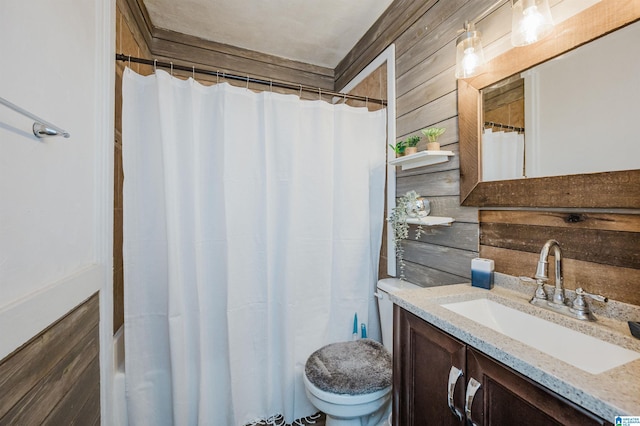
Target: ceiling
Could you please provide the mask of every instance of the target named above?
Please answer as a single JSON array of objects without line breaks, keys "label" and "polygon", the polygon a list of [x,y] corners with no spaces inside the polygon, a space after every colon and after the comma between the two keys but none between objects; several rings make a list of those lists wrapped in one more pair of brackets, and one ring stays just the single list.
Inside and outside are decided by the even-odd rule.
[{"label": "ceiling", "polygon": [[154,27],[165,29],[209,40],[284,58],[334,69],[394,0],[143,0]]}]

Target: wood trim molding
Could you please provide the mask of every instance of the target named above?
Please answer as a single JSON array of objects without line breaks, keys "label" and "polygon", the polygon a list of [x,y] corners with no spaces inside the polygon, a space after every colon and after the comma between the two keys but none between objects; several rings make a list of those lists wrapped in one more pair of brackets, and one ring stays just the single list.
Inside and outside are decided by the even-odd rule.
[{"label": "wood trim molding", "polygon": [[147,10],[142,0],[117,0],[124,2],[122,10],[126,11],[129,16],[142,35],[147,46],[150,46],[152,40],[154,28]]},{"label": "wood trim molding", "polygon": [[[161,44],[164,42],[196,47],[202,49],[215,51],[225,55],[241,57],[268,64],[272,64],[287,68],[294,69],[325,76],[333,77],[333,70],[329,68],[283,58],[251,50],[233,46],[204,39],[194,36],[160,28],[154,28],[153,33],[153,44]],[[198,62],[196,57],[195,62]]]},{"label": "wood trim molding", "polygon": [[461,204],[466,206],[503,207],[598,208],[611,208],[636,209],[640,208],[640,170],[622,171],[562,176],[486,182],[478,182]]},{"label": "wood trim molding", "polygon": [[[207,40],[200,38],[155,27],[142,0],[121,0],[141,33],[153,58],[184,61],[186,65],[199,64],[222,71],[244,75],[245,74],[260,78],[294,82],[310,86],[314,86],[333,91],[335,86],[334,69],[313,65]],[[119,52],[118,53],[129,54],[129,52]]]},{"label": "wood trim molding", "polygon": [[[481,98],[478,94],[478,90],[465,80],[458,80],[458,114],[460,162],[460,197],[462,205],[475,205],[479,206],[484,204],[473,204],[479,201],[469,197],[478,185],[481,178],[480,153],[478,145],[481,139],[480,114],[480,102]],[[484,197],[486,193],[491,191],[479,191],[476,196]]]},{"label": "wood trim molding", "polygon": [[253,77],[285,81],[291,81],[305,85],[319,87],[329,90],[334,90],[334,74],[332,69],[291,60],[203,39],[193,36],[162,29],[155,28],[149,48],[153,56],[162,59],[179,60],[189,64],[199,64],[223,71],[242,75],[249,74]]},{"label": "wood trim molding", "polygon": [[602,0],[602,1],[556,26],[552,35],[536,44],[519,48],[514,48],[495,58],[487,64],[486,72],[476,77],[465,80],[458,80],[458,103],[460,142],[460,197],[462,205],[485,207],[591,207],[614,208],[640,208],[640,170],[625,171],[492,182],[481,182],[481,171],[479,162],[480,118],[480,90],[509,76],[557,56],[640,19],[640,3],[632,0]]}]

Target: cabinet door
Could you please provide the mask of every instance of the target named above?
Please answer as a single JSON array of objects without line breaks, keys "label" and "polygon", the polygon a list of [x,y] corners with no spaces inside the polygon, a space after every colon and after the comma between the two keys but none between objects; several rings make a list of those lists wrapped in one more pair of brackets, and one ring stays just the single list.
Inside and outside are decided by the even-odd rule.
[{"label": "cabinet door", "polygon": [[395,426],[428,425],[462,425],[464,388],[465,376],[457,377],[455,370],[451,380],[454,400],[452,405],[460,411],[460,417],[456,416],[449,407],[449,395],[448,386],[452,365],[463,373],[465,369],[465,345],[410,313],[395,305],[394,310],[394,367],[393,406]]},{"label": "cabinet door", "polygon": [[467,382],[475,379],[480,385],[476,393],[471,406],[471,420],[478,425],[493,425],[497,426],[508,425],[547,426],[552,425],[566,426],[575,425],[585,426],[611,424],[586,411],[569,401],[479,352],[471,348],[467,348]]}]

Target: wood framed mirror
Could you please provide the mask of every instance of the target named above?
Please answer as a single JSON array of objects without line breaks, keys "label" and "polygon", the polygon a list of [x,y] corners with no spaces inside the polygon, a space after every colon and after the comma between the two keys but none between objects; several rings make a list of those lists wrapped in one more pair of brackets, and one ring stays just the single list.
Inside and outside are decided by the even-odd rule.
[{"label": "wood framed mirror", "polygon": [[[465,206],[490,207],[542,207],[583,208],[640,208],[640,170],[631,170],[485,182],[481,182],[480,145],[482,128],[481,117],[481,90],[516,73],[523,71],[632,23],[640,19],[640,2],[632,1],[602,0],[602,1],[557,25],[552,35],[533,45],[511,49],[487,63],[485,73],[465,80],[458,80],[458,112],[460,143],[460,190],[461,204]],[[628,143],[640,143],[640,132],[637,140]]]}]

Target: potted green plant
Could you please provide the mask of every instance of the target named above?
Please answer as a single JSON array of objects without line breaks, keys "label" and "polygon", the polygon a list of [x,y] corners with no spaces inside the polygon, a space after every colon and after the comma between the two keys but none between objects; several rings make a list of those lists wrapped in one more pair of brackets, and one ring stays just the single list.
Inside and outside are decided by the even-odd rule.
[{"label": "potted green plant", "polygon": [[405,151],[405,155],[409,155],[417,153],[418,149],[417,148],[417,144],[418,144],[420,140],[420,136],[414,135],[405,139],[406,146]]},{"label": "potted green plant", "polygon": [[[407,218],[416,216],[416,210],[419,205],[419,202],[422,198],[414,191],[409,191],[404,195],[397,198],[395,207],[391,209],[391,213],[387,219],[392,226],[393,234],[393,240],[396,258],[399,266],[399,275],[400,279],[405,279],[404,270],[405,272],[404,252],[403,241],[409,237],[409,226]],[[424,232],[422,225],[418,225],[416,232],[415,239],[417,240]]]},{"label": "potted green plant", "polygon": [[440,150],[440,145],[438,139],[446,130],[446,128],[431,127],[426,129],[421,130],[427,139],[427,150]]},{"label": "potted green plant", "polygon": [[406,146],[406,142],[402,140],[400,141],[399,141],[394,145],[389,144],[389,145],[394,152],[395,152],[397,157],[403,156],[405,154]]}]

